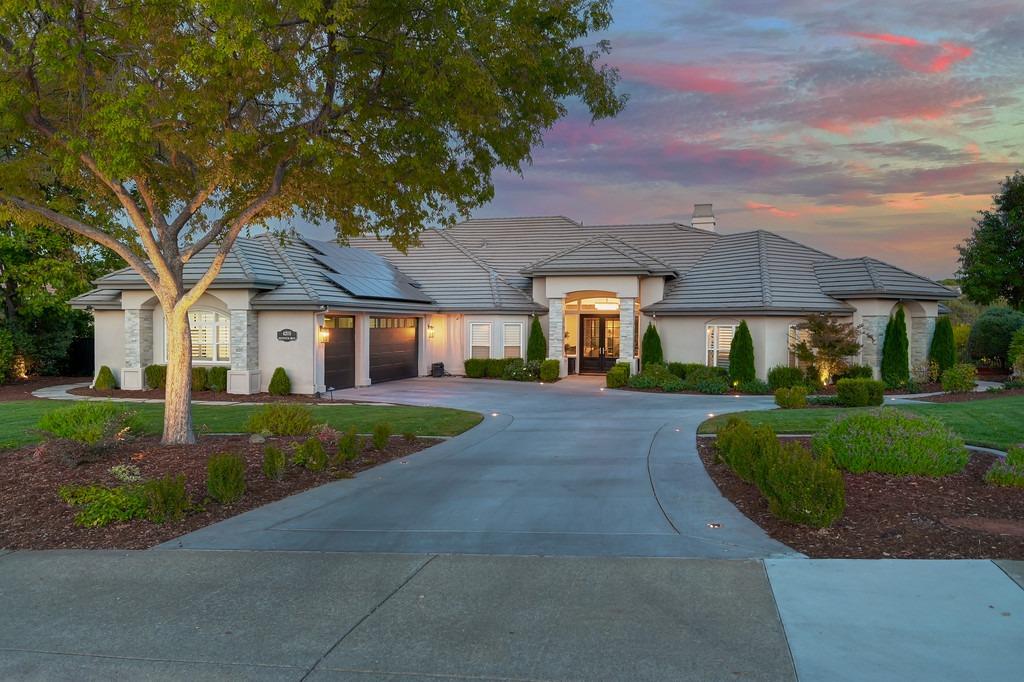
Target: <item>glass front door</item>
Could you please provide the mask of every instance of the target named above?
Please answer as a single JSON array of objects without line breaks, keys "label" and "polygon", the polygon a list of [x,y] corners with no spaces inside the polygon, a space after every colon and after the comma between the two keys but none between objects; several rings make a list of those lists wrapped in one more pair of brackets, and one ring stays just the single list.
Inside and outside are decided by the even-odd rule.
[{"label": "glass front door", "polygon": [[582,340],[580,358],[580,372],[605,373],[615,364],[619,356],[620,342],[620,319],[616,316],[581,315],[581,336]]}]

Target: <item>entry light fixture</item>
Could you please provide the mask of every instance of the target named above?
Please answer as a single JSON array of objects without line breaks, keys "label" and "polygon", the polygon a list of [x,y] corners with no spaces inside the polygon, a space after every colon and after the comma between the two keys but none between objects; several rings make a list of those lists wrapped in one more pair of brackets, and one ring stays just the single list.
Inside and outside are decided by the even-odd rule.
[{"label": "entry light fixture", "polygon": [[330,332],[328,328],[324,326],[320,326],[318,332],[318,341],[325,344],[329,342],[330,338]]},{"label": "entry light fixture", "polygon": [[435,335],[435,330],[433,325],[427,325],[427,336],[429,339],[433,339]]},{"label": "entry light fixture", "polygon": [[595,302],[594,305],[595,309],[601,311],[613,311],[618,309],[618,304],[611,302]]}]

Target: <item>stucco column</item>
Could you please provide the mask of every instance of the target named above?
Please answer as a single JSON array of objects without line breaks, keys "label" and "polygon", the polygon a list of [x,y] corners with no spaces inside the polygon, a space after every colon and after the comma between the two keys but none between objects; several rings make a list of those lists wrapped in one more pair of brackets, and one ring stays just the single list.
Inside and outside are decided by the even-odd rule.
[{"label": "stucco column", "polygon": [[634,351],[636,330],[635,299],[631,297],[619,297],[619,311],[620,333],[618,362],[628,364],[630,368],[630,373],[634,374],[636,370],[634,363]]},{"label": "stucco column", "polygon": [[559,375],[563,377],[567,375],[567,364],[564,352],[564,298],[548,298],[548,359],[559,359],[560,367]]},{"label": "stucco column", "polygon": [[253,394],[259,392],[260,374],[258,360],[258,315],[256,311],[245,309],[232,309],[230,313],[230,356],[231,366],[228,373],[227,392],[235,394]]},{"label": "stucco column", "polygon": [[862,341],[861,358],[861,363],[872,367],[875,378],[880,378],[881,357],[885,331],[889,319],[889,315],[864,315],[861,321],[863,328],[864,337]]},{"label": "stucco column", "polygon": [[136,309],[124,309],[124,332],[125,344],[124,365],[121,371],[121,388],[128,390],[141,390],[145,388],[144,381],[144,368],[153,362],[153,311],[149,309]]},{"label": "stucco column", "polygon": [[911,320],[910,357],[911,369],[921,366],[927,363],[929,349],[936,325],[936,317],[914,316]]},{"label": "stucco column", "polygon": [[354,321],[355,353],[355,387],[365,387],[371,385],[369,366],[370,346],[369,340],[370,334],[370,321],[368,313],[356,313]]}]

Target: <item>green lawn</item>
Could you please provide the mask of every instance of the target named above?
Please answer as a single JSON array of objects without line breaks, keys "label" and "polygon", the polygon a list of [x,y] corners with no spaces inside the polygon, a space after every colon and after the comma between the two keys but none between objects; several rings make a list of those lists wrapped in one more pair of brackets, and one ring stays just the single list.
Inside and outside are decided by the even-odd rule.
[{"label": "green lawn", "polygon": [[[377,422],[387,421],[396,435],[411,432],[419,435],[451,436],[459,434],[480,422],[482,417],[477,413],[445,408],[404,406],[311,405],[317,423],[327,423],[341,430],[354,425],[361,432],[370,432]],[[41,416],[48,411],[71,404],[69,401],[29,400],[25,401],[0,402],[0,448],[17,447],[40,440],[40,436],[34,430]],[[245,422],[251,412],[260,408],[250,405],[228,406],[197,405],[193,407],[194,424],[199,433],[235,433],[243,431]],[[129,408],[138,412],[144,423],[147,433],[158,434],[162,431],[163,404],[128,404]]]},{"label": "green lawn", "polygon": [[[1002,398],[979,400],[957,403],[920,403],[899,405],[899,409],[939,418],[971,444],[1006,450],[1010,445],[1024,442],[1024,395]],[[872,408],[815,408],[807,409],[755,411],[739,413],[753,424],[769,424],[778,433],[814,433],[838,416],[847,415]],[[704,422],[698,430],[702,433],[714,433],[727,419],[729,415],[720,415]]]}]

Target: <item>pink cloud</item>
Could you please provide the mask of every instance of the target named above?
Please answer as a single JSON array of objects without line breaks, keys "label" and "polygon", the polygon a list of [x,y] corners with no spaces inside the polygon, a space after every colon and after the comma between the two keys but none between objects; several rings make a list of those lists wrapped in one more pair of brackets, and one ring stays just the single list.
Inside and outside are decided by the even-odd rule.
[{"label": "pink cloud", "polygon": [[973,49],[966,45],[945,41],[934,44],[924,43],[912,37],[886,33],[851,32],[848,35],[877,43],[876,50],[901,64],[906,69],[923,73],[940,73],[949,70],[952,65],[968,58],[973,54]]},{"label": "pink cloud", "polygon": [[742,94],[748,88],[743,82],[714,74],[713,70],[705,66],[693,66],[658,62],[638,63],[619,64],[619,69],[625,78],[633,79],[668,90],[683,92],[695,92],[707,94],[722,95]]},{"label": "pink cloud", "polygon": [[795,211],[789,211],[781,209],[773,205],[749,201],[745,201],[745,207],[749,210],[765,212],[776,217],[795,218],[799,216],[799,213]]}]

